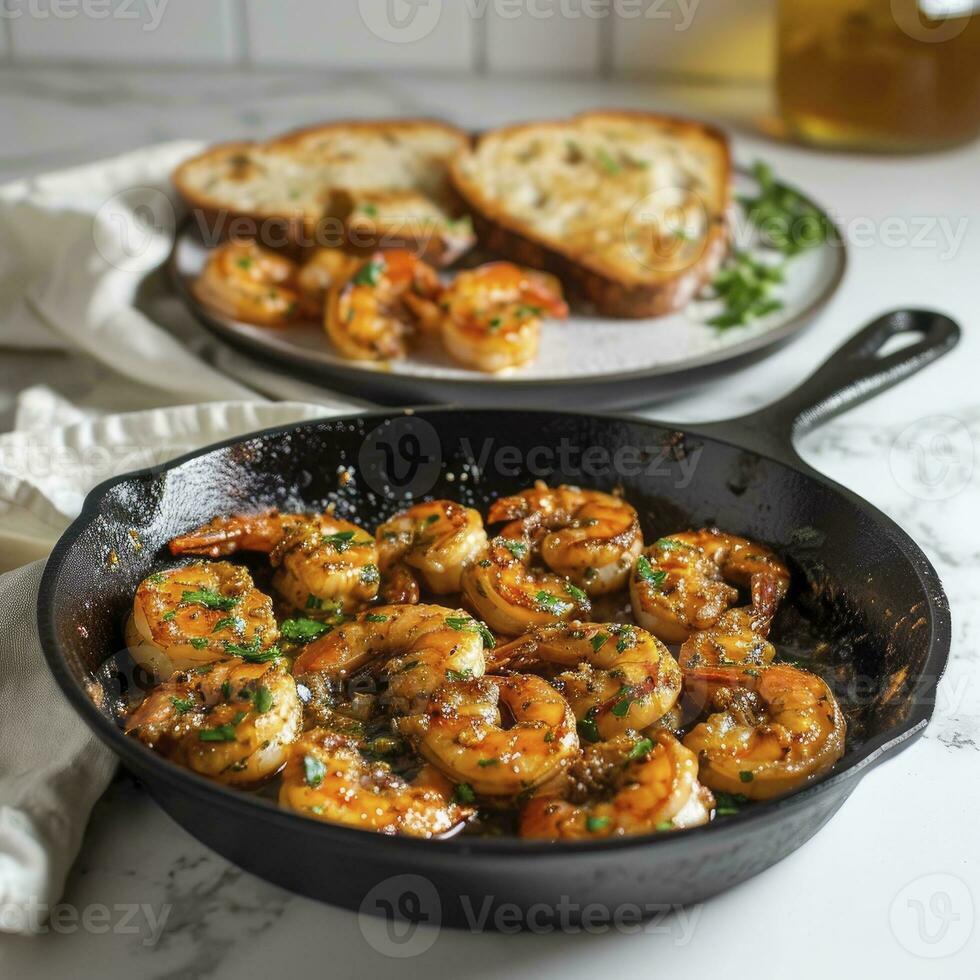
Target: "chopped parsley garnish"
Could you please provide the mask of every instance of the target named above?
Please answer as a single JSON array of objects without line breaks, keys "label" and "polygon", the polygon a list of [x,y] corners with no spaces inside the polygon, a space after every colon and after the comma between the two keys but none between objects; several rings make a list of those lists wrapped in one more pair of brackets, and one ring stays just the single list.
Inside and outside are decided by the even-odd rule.
[{"label": "chopped parsley garnish", "polygon": [[514,557],[519,559],[524,557],[527,551],[527,546],[523,541],[508,539],[505,538],[500,540],[502,544]]},{"label": "chopped parsley garnish", "polygon": [[376,205],[369,202],[367,202],[360,205],[359,210],[369,217],[376,217],[378,214],[378,209]]},{"label": "chopped parsley garnish", "polygon": [[622,653],[636,645],[637,639],[635,629],[632,625],[627,624],[611,628],[611,632],[618,637],[616,645],[617,653]]},{"label": "chopped parsley garnish", "polygon": [[759,186],[759,194],[755,197],[741,197],[738,202],[743,206],[750,221],[758,228],[763,241],[769,247],[777,250],[787,257],[792,257],[827,240],[832,228],[824,215],[795,191],[775,179],[770,166],[758,160],[752,167],[752,173]]},{"label": "chopped parsley garnish", "polygon": [[271,691],[262,684],[255,691],[251,698],[255,711],[260,714],[266,713],[273,706],[273,697]]},{"label": "chopped parsley garnish", "polygon": [[280,633],[284,640],[299,644],[306,644],[330,631],[332,627],[327,624],[307,618],[287,619],[281,624]]},{"label": "chopped parsley garnish", "polygon": [[572,608],[572,604],[565,600],[546,591],[540,590],[535,594],[535,601],[541,609],[554,615],[559,616],[567,612]]},{"label": "chopped parsley garnish", "polygon": [[235,607],[240,601],[239,597],[229,596],[224,596],[210,589],[189,590],[184,591],[181,598],[181,603],[193,603],[200,604],[210,609],[229,611]]},{"label": "chopped parsley garnish", "polygon": [[243,619],[236,616],[225,617],[217,621],[212,631],[213,633],[228,628],[234,629],[237,633],[244,629],[245,623]]},{"label": "chopped parsley garnish", "polygon": [[424,522],[424,525],[428,526],[440,520],[441,515],[437,513],[433,513],[427,517]]},{"label": "chopped parsley garnish", "polygon": [[596,160],[605,171],[611,175],[618,175],[622,170],[622,165],[604,148],[600,148],[596,154]]},{"label": "chopped parsley garnish", "polygon": [[595,719],[598,708],[594,707],[589,709],[585,716],[577,722],[577,730],[580,737],[585,741],[592,743],[598,743],[601,739]]},{"label": "chopped parsley garnish", "polygon": [[627,715],[631,706],[635,702],[643,699],[645,692],[641,687],[635,686],[628,686],[621,689],[618,696],[618,700],[614,704],[610,710],[613,715],[618,718],[622,718]]},{"label": "chopped parsley garnish", "polygon": [[748,802],[748,798],[741,794],[733,794],[717,790],[713,792],[716,802],[715,812],[717,816],[733,815],[740,812],[741,806]]},{"label": "chopped parsley garnish", "polygon": [[321,609],[323,606],[323,600],[313,594],[309,594],[306,601],[305,606],[308,609]]},{"label": "chopped parsley garnish", "polygon": [[758,259],[746,250],[733,249],[726,263],[717,274],[711,284],[714,297],[725,303],[723,311],[707,320],[708,324],[722,329],[745,325],[783,307],[782,301],[773,297],[773,287],[785,280],[782,266]]},{"label": "chopped parsley garnish", "polygon": [[386,622],[389,618],[386,614],[368,613],[364,617],[365,621],[375,623]]},{"label": "chopped parsley garnish", "polygon": [[312,755],[306,754],[303,758],[303,763],[304,779],[307,785],[312,788],[316,788],[321,785],[326,775],[327,768],[323,761]]},{"label": "chopped parsley garnish", "polygon": [[472,678],[472,670],[465,668],[461,670],[447,669],[445,672],[445,677],[452,682],[468,680]]},{"label": "chopped parsley garnish", "polygon": [[597,832],[603,830],[610,824],[611,820],[610,816],[597,816],[589,815],[586,819],[586,829],[590,832]]},{"label": "chopped parsley garnish", "polygon": [[641,555],[637,560],[636,567],[637,575],[640,580],[648,583],[656,588],[663,584],[667,576],[666,572],[662,570],[654,568],[646,556]]},{"label": "chopped parsley garnish", "polygon": [[222,695],[225,700],[229,700],[231,696],[232,690],[232,684],[228,681],[224,681],[221,686]]},{"label": "chopped parsley garnish", "polygon": [[236,734],[235,730],[237,726],[246,716],[247,712],[237,712],[230,722],[211,728],[201,729],[198,734],[199,740],[204,741],[236,741]]},{"label": "chopped parsley garnish", "polygon": [[584,591],[573,584],[569,583],[565,586],[566,593],[578,603],[588,603],[588,596]]},{"label": "chopped parsley garnish", "polygon": [[472,804],[476,798],[473,788],[466,781],[456,784],[454,792],[454,799],[457,803],[466,804]]},{"label": "chopped parsley garnish", "polygon": [[356,285],[367,285],[374,286],[378,285],[387,265],[384,260],[372,260],[364,265],[353,277],[351,281]]},{"label": "chopped parsley garnish", "polygon": [[161,619],[165,622],[169,622],[175,619],[176,615],[175,611],[172,610],[165,613]]},{"label": "chopped parsley garnish", "polygon": [[274,645],[265,649],[260,648],[260,641],[257,637],[247,644],[237,644],[226,642],[223,645],[225,652],[230,656],[237,656],[250,663],[264,663],[276,659],[281,655],[279,647]]},{"label": "chopped parsley garnish", "polygon": [[655,830],[660,831],[669,831],[674,829],[673,821],[667,820],[658,822],[655,826]]},{"label": "chopped parsley garnish", "polygon": [[668,537],[664,537],[657,540],[653,546],[664,550],[691,550],[691,546],[684,542]]},{"label": "chopped parsley garnish", "polygon": [[342,553],[346,551],[351,545],[356,532],[352,531],[345,531],[332,534],[326,534],[322,536],[322,543],[331,547],[338,552]]},{"label": "chopped parsley garnish", "polygon": [[198,637],[190,639],[190,645],[195,649],[200,650],[204,649],[208,646],[208,642],[207,638]]},{"label": "chopped parsley garnish", "polygon": [[171,696],[170,702],[175,711],[178,716],[182,716],[194,708],[194,701],[190,699],[186,699],[174,696]]},{"label": "chopped parsley garnish", "polygon": [[495,766],[499,764],[500,760],[495,757],[478,760],[478,767],[485,768]]},{"label": "chopped parsley garnish", "polygon": [[496,646],[496,641],[493,635],[487,626],[481,621],[466,617],[447,617],[445,621],[446,625],[457,631],[463,631],[476,632],[481,636],[485,648],[492,649]]},{"label": "chopped parsley garnish", "polygon": [[626,756],[627,761],[634,761],[642,758],[653,749],[654,744],[651,739],[644,737],[637,742]]},{"label": "chopped parsley garnish", "polygon": [[753,781],[754,777],[753,772],[744,770],[739,772],[739,780],[743,783],[748,783]]},{"label": "chopped parsley garnish", "polygon": [[515,308],[514,312],[514,316],[519,318],[538,317],[543,313],[543,308],[539,306],[527,304],[522,304]]},{"label": "chopped parsley garnish", "polygon": [[593,636],[590,641],[593,651],[597,653],[610,638],[608,634],[600,633]]}]

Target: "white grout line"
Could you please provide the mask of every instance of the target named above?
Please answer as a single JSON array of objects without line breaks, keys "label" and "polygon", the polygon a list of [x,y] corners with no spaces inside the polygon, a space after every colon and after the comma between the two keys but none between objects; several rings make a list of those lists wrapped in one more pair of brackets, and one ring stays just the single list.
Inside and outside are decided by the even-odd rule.
[{"label": "white grout line", "polygon": [[607,0],[607,14],[600,19],[598,35],[599,55],[596,76],[600,78],[608,78],[613,76],[615,71],[614,60],[614,20],[616,16],[616,12],[612,5],[611,0]]},{"label": "white grout line", "polygon": [[235,63],[241,66],[252,67],[251,41],[248,20],[248,10],[247,5],[256,0],[232,0],[232,8],[234,12],[232,18],[232,30],[236,51]]},{"label": "white grout line", "polygon": [[473,71],[477,74],[483,75],[488,73],[488,29],[485,9],[484,14],[473,16],[473,23],[472,27],[474,52],[473,57]]},{"label": "white grout line", "polygon": [[[5,16],[2,18],[3,22],[3,26],[2,30],[6,40],[6,46],[5,53],[0,58],[0,63],[8,64],[14,61],[14,42],[11,18]],[[6,12],[7,6],[7,0],[0,0],[0,5]]]}]

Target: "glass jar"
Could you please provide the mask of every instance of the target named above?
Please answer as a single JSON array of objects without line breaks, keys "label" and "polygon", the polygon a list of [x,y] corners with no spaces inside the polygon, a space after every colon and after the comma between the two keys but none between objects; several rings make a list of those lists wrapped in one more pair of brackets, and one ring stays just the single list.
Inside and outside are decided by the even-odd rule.
[{"label": "glass jar", "polygon": [[813,143],[842,148],[911,151],[932,149],[957,144],[980,134],[980,0],[779,0],[777,91],[782,116],[792,135]]}]

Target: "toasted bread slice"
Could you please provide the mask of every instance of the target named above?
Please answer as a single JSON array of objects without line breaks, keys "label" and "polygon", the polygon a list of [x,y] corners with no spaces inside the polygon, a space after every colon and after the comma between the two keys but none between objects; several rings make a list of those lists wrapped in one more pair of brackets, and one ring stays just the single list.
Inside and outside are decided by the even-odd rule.
[{"label": "toasted bread slice", "polygon": [[446,124],[423,120],[339,122],[302,130],[262,143],[241,142],[218,145],[181,164],[172,175],[175,188],[212,237],[256,237],[266,247],[350,246],[369,252],[379,247],[409,248],[435,263],[446,264],[472,243],[472,235],[448,176],[449,160],[469,148],[469,135]]},{"label": "toasted bread slice", "polygon": [[640,112],[595,110],[561,121],[522,124],[482,134],[471,152],[454,158],[450,171],[453,183],[471,212],[481,246],[516,262],[549,271],[561,278],[569,292],[590,301],[600,314],[619,317],[651,317],[682,308],[715,273],[728,248],[731,193],[731,166],[728,142],[723,133],[695,122]]}]

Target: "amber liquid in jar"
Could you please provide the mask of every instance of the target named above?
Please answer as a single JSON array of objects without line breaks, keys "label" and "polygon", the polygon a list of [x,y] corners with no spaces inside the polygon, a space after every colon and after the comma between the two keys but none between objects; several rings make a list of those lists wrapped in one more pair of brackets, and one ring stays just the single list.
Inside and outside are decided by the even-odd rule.
[{"label": "amber liquid in jar", "polygon": [[980,134],[980,0],[780,0],[777,89],[782,117],[793,135],[811,142],[842,148],[916,151],[954,145]]}]

